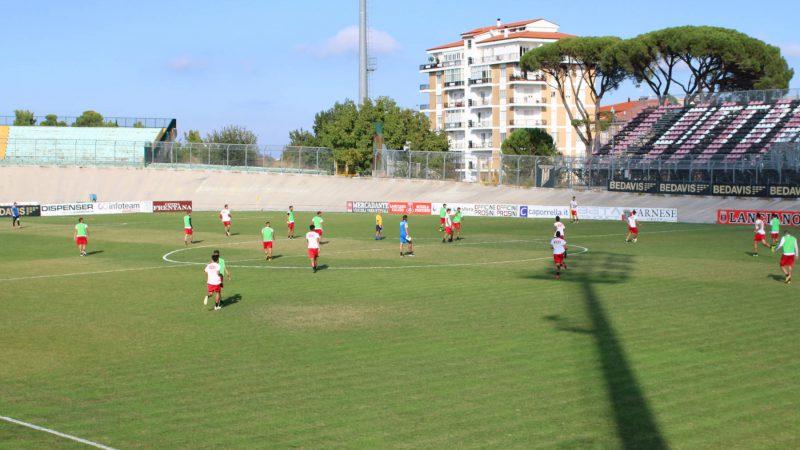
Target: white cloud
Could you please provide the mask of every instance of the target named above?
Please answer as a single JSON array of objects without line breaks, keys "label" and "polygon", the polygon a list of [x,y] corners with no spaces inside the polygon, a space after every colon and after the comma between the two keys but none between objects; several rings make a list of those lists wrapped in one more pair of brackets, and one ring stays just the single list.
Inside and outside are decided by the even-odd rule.
[{"label": "white cloud", "polygon": [[184,55],[172,59],[167,62],[167,68],[172,71],[179,72],[185,72],[205,69],[208,65],[208,61],[204,59],[188,57]]},{"label": "white cloud", "polygon": [[[324,58],[328,57],[355,54],[358,54],[359,42],[359,30],[357,26],[353,25],[339,30],[335,35],[327,39],[320,44],[314,46],[304,45],[297,46],[299,50],[308,53]],[[368,47],[371,54],[389,54],[397,52],[400,48],[400,46],[396,39],[387,32],[370,28],[368,31]]]},{"label": "white cloud", "polygon": [[780,46],[781,51],[784,56],[793,57],[800,57],[800,44],[796,43],[787,44]]}]

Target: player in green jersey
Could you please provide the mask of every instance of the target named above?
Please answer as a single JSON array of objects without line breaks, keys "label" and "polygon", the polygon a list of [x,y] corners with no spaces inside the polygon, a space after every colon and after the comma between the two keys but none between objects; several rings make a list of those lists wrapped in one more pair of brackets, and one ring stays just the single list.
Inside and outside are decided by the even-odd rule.
[{"label": "player in green jersey", "polygon": [[322,239],[323,233],[323,223],[324,221],[321,216],[322,212],[321,211],[317,211],[316,215],[312,218],[312,223],[314,226],[314,230]]},{"label": "player in green jersey", "polygon": [[232,278],[230,274],[227,270],[225,261],[220,255],[220,250],[214,250],[212,254],[218,256],[218,263],[220,268],[219,271],[221,283],[220,284],[220,288],[224,287],[223,285],[225,276],[226,278],[227,276],[230,281]]},{"label": "player in green jersey", "polygon": [[183,219],[184,221],[184,242],[187,246],[193,242],[193,228],[191,218],[191,212],[187,212]]},{"label": "player in green jersey", "polygon": [[274,239],[274,231],[271,227],[269,221],[267,221],[261,231],[262,239],[262,243],[266,261],[272,261],[272,251]]},{"label": "player in green jersey", "polygon": [[84,220],[81,216],[78,220],[78,224],[75,225],[74,230],[74,240],[79,250],[79,256],[87,256],[86,248],[88,241],[88,225],[84,223]]},{"label": "player in green jersey", "polygon": [[460,207],[458,207],[454,216],[452,220],[453,224],[453,228],[454,227],[457,234],[456,241],[461,240],[461,226],[463,215]]},{"label": "player in green jersey", "polygon": [[784,230],[784,234],[777,247],[782,249],[782,254],[780,262],[780,267],[785,276],[784,282],[787,284],[791,284],[792,272],[792,268],[800,253],[798,246],[797,238],[789,234],[789,230]]},{"label": "player in green jersey", "polygon": [[446,221],[447,211],[447,205],[443,204],[439,211],[440,222],[440,226],[439,230],[441,233],[444,229]]},{"label": "player in green jersey", "polygon": [[296,237],[294,236],[295,220],[293,207],[291,204],[287,213],[287,220],[288,236],[287,234],[288,239],[293,239]]},{"label": "player in green jersey", "polygon": [[773,213],[772,218],[770,222],[771,230],[771,249],[773,253],[776,251],[776,247],[779,239],[780,227],[780,220],[777,213]]}]

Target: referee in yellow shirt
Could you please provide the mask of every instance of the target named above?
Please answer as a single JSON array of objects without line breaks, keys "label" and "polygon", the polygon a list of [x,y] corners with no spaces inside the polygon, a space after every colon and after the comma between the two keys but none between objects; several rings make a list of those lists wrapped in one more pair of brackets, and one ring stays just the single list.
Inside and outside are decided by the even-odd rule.
[{"label": "referee in yellow shirt", "polygon": [[382,217],[380,212],[377,212],[376,216],[375,217],[375,240],[382,240],[382,227],[383,229],[382,222]]}]

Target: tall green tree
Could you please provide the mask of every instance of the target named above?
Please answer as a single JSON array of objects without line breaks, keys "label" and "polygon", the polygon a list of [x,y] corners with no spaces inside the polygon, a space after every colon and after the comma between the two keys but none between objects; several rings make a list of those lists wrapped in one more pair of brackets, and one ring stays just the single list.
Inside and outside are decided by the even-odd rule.
[{"label": "tall green tree", "polygon": [[15,119],[13,123],[14,126],[31,126],[36,124],[35,116],[33,112],[28,110],[15,110]]},{"label": "tall green tree", "polygon": [[202,143],[203,140],[199,131],[191,129],[184,133],[183,140],[187,143]]},{"label": "tall green tree", "polygon": [[[779,49],[738,31],[719,27],[701,26],[684,26],[663,29],[637,36],[624,42],[618,48],[617,58],[636,83],[646,85],[665,104],[676,86],[680,89],[687,103],[699,95],[725,91],[777,89],[786,89],[794,73],[780,53]],[[679,66],[688,70],[676,70]]]},{"label": "tall green tree", "polygon": [[305,130],[301,128],[296,130],[290,131],[289,136],[290,142],[289,146],[298,147],[315,147],[319,146],[317,139],[311,131]]},{"label": "tall green tree", "polygon": [[41,126],[66,127],[67,125],[65,121],[59,121],[57,114],[49,114],[45,116],[45,120],[40,123]]},{"label": "tall green tree", "polygon": [[221,164],[235,166],[252,166],[258,164],[261,156],[258,151],[256,134],[245,127],[234,125],[228,125],[218,130],[214,130],[206,135],[205,142],[209,148],[208,156],[210,164]]},{"label": "tall green tree", "polygon": [[503,153],[511,155],[542,156],[553,156],[558,154],[558,151],[551,135],[544,130],[537,128],[527,128],[523,129],[516,129],[505,139],[501,145],[501,149]]},{"label": "tall green tree", "polygon": [[596,138],[600,135],[600,104],[606,94],[617,89],[628,75],[618,59],[617,45],[623,41],[616,37],[579,37],[565,39],[539,47],[528,52],[521,58],[521,68],[526,71],[540,71],[548,76],[556,86],[556,90],[579,139],[583,142],[590,153],[600,144]]},{"label": "tall green tree", "polygon": [[82,113],[81,116],[77,117],[75,121],[72,125],[74,127],[114,127],[119,126],[115,123],[110,121],[105,123],[103,115],[93,110],[87,110]]},{"label": "tall green tree", "polygon": [[373,100],[366,100],[360,106],[350,100],[335,103],[333,108],[316,113],[312,133],[301,129],[292,131],[289,136],[292,145],[309,144],[331,148],[337,165],[346,173],[361,173],[369,169],[372,163],[373,141],[375,134],[375,123],[380,122],[383,127],[384,144],[389,148],[402,149],[408,142],[412,150],[444,151],[448,149],[448,143],[444,133],[431,131],[429,119],[423,113],[399,107],[394,100],[387,97],[379,97]]}]

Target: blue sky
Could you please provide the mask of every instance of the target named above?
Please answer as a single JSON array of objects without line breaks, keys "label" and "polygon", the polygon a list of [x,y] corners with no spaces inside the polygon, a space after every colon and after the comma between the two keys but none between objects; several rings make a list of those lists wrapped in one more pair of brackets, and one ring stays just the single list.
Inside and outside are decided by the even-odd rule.
[{"label": "blue sky", "polygon": [[[1,114],[13,114],[14,109],[29,109],[38,114],[77,115],[89,108],[108,116],[175,117],[182,132],[192,127],[204,133],[228,124],[244,125],[257,133],[261,144],[284,144],[291,129],[312,126],[314,114],[338,101],[357,97],[357,49],[355,41],[359,0],[251,1],[107,1],[72,1],[4,2],[0,38],[3,42],[0,98]],[[591,1],[555,2],[463,0],[369,0],[374,53],[378,68],[372,78],[371,95],[388,95],[407,108],[428,102],[418,93],[418,86],[427,80],[416,70],[426,59],[425,48],[458,40],[460,32],[493,24],[498,17],[507,22],[543,17],[561,25],[560,31],[578,35],[613,35],[628,37],[663,27],[682,25],[713,25],[734,28],[781,47],[791,67],[800,73],[800,36],[795,5],[787,1],[699,1],[671,0],[668,4],[645,1]],[[614,95],[614,100],[648,95],[648,91],[629,86]],[[790,86],[800,87],[797,74]]]}]

